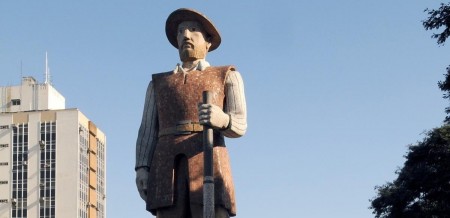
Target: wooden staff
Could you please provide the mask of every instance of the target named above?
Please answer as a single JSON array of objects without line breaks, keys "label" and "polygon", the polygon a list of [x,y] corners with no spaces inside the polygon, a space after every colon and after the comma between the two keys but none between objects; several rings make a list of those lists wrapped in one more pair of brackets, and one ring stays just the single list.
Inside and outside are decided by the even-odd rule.
[{"label": "wooden staff", "polygon": [[[213,130],[210,126],[204,125],[203,134],[204,158],[204,169],[203,192],[203,218],[215,218],[214,195],[214,173],[213,164],[214,166],[213,157]],[[210,91],[203,91],[203,103],[208,104],[212,102],[212,95]]]}]

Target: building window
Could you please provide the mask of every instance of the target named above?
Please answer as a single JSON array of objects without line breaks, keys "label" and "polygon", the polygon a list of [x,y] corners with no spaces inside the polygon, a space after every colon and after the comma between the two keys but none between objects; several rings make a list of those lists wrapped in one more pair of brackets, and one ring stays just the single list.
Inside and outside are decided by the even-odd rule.
[{"label": "building window", "polygon": [[89,132],[84,126],[80,125],[79,128],[80,129],[79,134],[79,143],[80,148],[79,157],[80,162],[79,163],[79,174],[80,172],[79,179],[79,211],[78,218],[88,218],[89,202],[88,194],[89,192],[89,161],[88,157],[89,137]]},{"label": "building window", "polygon": [[27,187],[28,167],[26,163],[28,155],[28,124],[20,124],[13,128],[12,161],[12,201],[11,199],[13,205],[12,210],[12,218],[18,218],[27,217]]},{"label": "building window", "polygon": [[105,173],[105,144],[97,138],[97,192],[97,218],[104,218],[105,216],[105,203],[106,199],[105,180],[106,176]]},{"label": "building window", "polygon": [[41,149],[40,160],[40,197],[40,213],[39,218],[55,218],[55,191],[56,173],[55,169],[56,165],[56,122],[45,122],[41,123],[40,136]]},{"label": "building window", "polygon": [[21,100],[19,99],[13,99],[12,98],[11,103],[13,106],[18,105],[22,104],[21,103]]}]

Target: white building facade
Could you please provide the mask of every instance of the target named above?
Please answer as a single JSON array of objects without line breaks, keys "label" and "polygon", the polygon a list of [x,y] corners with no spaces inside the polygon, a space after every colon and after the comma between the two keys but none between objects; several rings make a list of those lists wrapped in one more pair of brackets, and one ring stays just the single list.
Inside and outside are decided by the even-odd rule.
[{"label": "white building facade", "polygon": [[77,109],[65,109],[65,98],[48,83],[39,84],[33,77],[24,77],[21,86],[0,87],[0,218],[106,218],[106,138],[103,132],[91,121]]}]

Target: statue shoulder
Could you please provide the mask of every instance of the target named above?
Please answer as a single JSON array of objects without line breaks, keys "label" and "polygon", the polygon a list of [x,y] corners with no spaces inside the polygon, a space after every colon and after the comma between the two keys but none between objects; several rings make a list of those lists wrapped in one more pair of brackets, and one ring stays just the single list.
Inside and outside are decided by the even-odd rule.
[{"label": "statue shoulder", "polygon": [[236,71],[236,67],[233,65],[225,65],[223,66],[211,66],[211,68],[216,69],[223,72],[234,71]]},{"label": "statue shoulder", "polygon": [[164,77],[168,76],[174,73],[172,72],[174,71],[168,71],[166,72],[159,73],[153,74],[152,75],[152,80],[153,80]]}]

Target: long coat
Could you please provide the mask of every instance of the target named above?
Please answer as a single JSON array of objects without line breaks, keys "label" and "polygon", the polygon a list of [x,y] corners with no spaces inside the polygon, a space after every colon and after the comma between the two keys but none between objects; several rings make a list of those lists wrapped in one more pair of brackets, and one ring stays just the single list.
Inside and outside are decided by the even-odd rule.
[{"label": "long coat", "polygon": [[[222,67],[209,67],[203,71],[192,71],[187,74],[168,72],[153,75],[153,82],[155,90],[158,118],[157,119],[159,132],[170,132],[180,123],[198,123],[198,116],[197,105],[202,102],[202,92],[206,90],[213,92],[212,103],[223,108],[225,98],[224,89],[227,72],[234,69],[231,65]],[[191,203],[203,204],[203,147],[201,131],[194,131],[189,134],[160,134],[150,166],[148,190],[147,209],[154,214],[158,208],[172,205],[174,198],[174,171],[177,160],[181,156],[187,158],[188,162],[189,188],[189,198]],[[231,216],[236,214],[234,190],[228,153],[225,145],[224,138],[220,131],[214,130],[214,146],[213,150],[214,166],[215,198],[215,204],[225,207]]]}]

